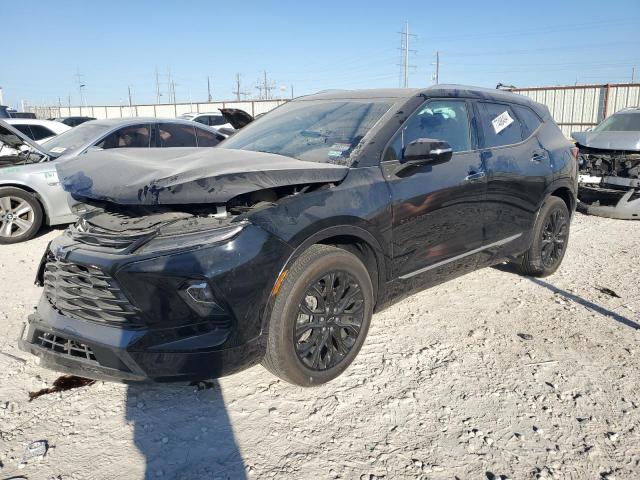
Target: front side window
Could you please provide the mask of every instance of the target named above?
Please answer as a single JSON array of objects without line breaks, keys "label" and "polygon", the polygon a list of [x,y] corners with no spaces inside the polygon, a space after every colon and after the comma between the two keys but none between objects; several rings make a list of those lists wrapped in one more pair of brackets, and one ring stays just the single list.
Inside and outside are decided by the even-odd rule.
[{"label": "front side window", "polygon": [[197,147],[195,129],[193,125],[161,123],[158,124],[159,146],[161,148],[188,147]]},{"label": "front side window", "polygon": [[596,127],[595,126],[594,131],[640,131],[640,112],[635,113],[619,113],[611,116],[606,119]]},{"label": "front side window", "polygon": [[459,152],[471,150],[469,118],[466,102],[457,100],[430,100],[424,103],[403,126],[393,139],[385,154],[384,160],[402,160],[404,156],[404,150],[408,144],[420,138],[426,138],[445,141],[449,143],[454,152]]},{"label": "front side window", "polygon": [[150,148],[150,125],[146,124],[138,124],[140,125],[135,125],[124,127],[112,133],[96,144],[96,146],[104,149],[123,148]]},{"label": "front side window", "polygon": [[522,141],[523,137],[521,124],[509,105],[503,104],[483,102],[477,104],[479,110],[480,122],[480,127],[483,135],[482,148],[489,148],[515,144]]},{"label": "front side window", "polygon": [[278,154],[306,161],[351,165],[353,161],[351,155],[364,137],[390,108],[393,102],[388,99],[332,99],[330,100],[304,100],[292,101],[270,112],[267,119],[263,118],[251,123],[221,144],[221,148],[248,150]]}]

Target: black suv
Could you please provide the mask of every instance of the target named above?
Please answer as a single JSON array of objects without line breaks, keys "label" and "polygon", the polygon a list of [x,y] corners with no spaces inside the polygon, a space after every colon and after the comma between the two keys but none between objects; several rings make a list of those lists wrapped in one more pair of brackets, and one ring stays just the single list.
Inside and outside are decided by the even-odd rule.
[{"label": "black suv", "polygon": [[365,339],[373,313],[416,291],[480,268],[511,260],[527,275],[546,276],[558,269],[566,250],[571,216],[576,204],[577,174],[576,149],[564,138],[545,106],[508,92],[457,86],[437,86],[422,90],[333,91],[295,99],[260,118],[212,150],[176,152],[175,157],[158,162],[153,155],[124,150],[93,152],[61,164],[57,174],[74,199],[79,221],[51,243],[44,256],[36,280],[45,288],[36,313],[30,316],[20,341],[21,348],[39,356],[46,367],[90,377],[126,381],[185,381],[226,375],[260,363],[280,377],[298,385],[315,385],[334,379],[353,361]]}]

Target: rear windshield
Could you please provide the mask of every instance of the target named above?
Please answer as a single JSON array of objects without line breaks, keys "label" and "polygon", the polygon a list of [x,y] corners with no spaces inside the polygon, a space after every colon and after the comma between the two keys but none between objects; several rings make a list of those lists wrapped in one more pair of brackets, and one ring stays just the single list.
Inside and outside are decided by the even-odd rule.
[{"label": "rear windshield", "polygon": [[636,113],[619,113],[611,116],[606,119],[596,127],[595,126],[594,131],[640,131],[640,112]]},{"label": "rear windshield", "polygon": [[46,149],[56,153],[61,153],[67,150],[73,150],[82,146],[91,141],[97,140],[112,127],[91,123],[84,123],[60,134],[43,144]]},{"label": "rear windshield", "polygon": [[338,100],[293,101],[280,107],[245,127],[220,145],[223,148],[248,150],[279,154],[307,161],[326,163],[351,164],[351,154],[367,133],[390,108],[393,103],[387,99],[371,99],[361,100]]}]

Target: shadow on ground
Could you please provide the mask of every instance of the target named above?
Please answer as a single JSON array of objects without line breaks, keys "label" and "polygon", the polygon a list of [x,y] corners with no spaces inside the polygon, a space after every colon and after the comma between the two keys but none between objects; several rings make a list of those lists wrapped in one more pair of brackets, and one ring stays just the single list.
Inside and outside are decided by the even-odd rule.
[{"label": "shadow on ground", "polygon": [[[607,316],[624,325],[634,329],[640,329],[640,324],[615,312],[575,294],[559,288],[539,278],[529,277],[524,277],[532,282],[551,291],[555,294],[559,294],[568,299],[583,306],[604,316]],[[513,273],[518,273],[513,265],[506,263],[497,265],[493,268],[506,272]]]},{"label": "shadow on ground", "polygon": [[233,430],[227,414],[221,390],[217,381],[206,382],[206,388],[201,390],[194,386],[174,385],[130,385],[127,390],[126,417],[134,429],[134,443],[145,459],[145,479],[199,479],[203,478],[236,479],[246,479],[244,463],[234,437]]}]

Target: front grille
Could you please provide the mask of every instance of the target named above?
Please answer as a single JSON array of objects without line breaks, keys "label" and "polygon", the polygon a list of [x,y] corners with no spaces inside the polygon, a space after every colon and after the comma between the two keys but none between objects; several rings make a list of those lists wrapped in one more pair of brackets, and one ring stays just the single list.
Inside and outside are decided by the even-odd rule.
[{"label": "front grille", "polygon": [[121,250],[126,249],[149,237],[153,232],[153,230],[137,231],[134,233],[111,231],[92,225],[82,219],[75,225],[71,225],[68,230],[71,237],[76,240],[88,245],[111,248]]},{"label": "front grille", "polygon": [[130,303],[121,290],[114,279],[97,268],[75,264],[57,259],[50,254],[45,264],[43,277],[44,283],[44,294],[53,307],[64,315],[73,318],[92,321],[97,321],[114,324],[133,323],[139,311]]},{"label": "front grille", "polygon": [[73,357],[81,358],[92,361],[96,361],[96,358],[90,346],[76,341],[53,334],[39,331],[36,335],[37,343],[42,347],[46,349]]}]

